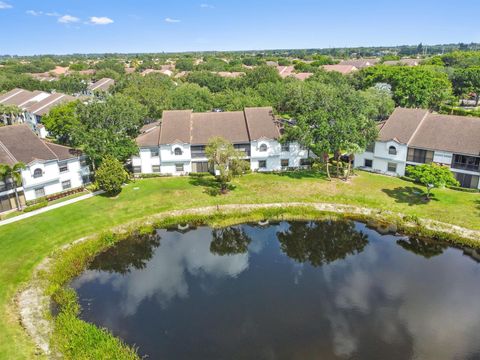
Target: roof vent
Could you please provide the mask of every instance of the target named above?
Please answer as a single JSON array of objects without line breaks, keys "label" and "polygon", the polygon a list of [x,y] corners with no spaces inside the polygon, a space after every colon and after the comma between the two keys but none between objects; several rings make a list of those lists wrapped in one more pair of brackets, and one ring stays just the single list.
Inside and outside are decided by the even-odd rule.
[{"label": "roof vent", "polygon": [[211,111],[214,112],[219,113],[220,112],[224,112],[224,110],[219,108],[215,108]]}]

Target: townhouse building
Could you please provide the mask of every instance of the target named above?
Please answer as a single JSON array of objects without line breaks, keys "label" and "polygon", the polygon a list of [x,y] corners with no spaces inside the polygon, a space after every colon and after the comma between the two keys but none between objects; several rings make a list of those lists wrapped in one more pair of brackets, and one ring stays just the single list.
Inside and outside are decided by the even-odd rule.
[{"label": "townhouse building", "polygon": [[397,176],[403,176],[406,172],[406,166],[428,163],[436,163],[450,167],[462,187],[480,189],[480,118],[471,117],[436,114],[424,109],[413,109],[397,108],[387,120],[379,125],[379,139],[363,153],[355,155],[354,166],[362,169]]},{"label": "townhouse building", "polygon": [[[51,143],[41,139],[25,124],[0,127],[0,164],[5,164],[12,166],[22,161],[27,167],[21,171],[22,183],[17,189],[22,205],[27,201],[34,200],[59,193],[83,187],[90,182],[90,172],[86,157],[78,150],[68,147]],[[0,179],[0,212],[8,211],[16,208],[15,188],[10,179]]]},{"label": "townhouse building", "polygon": [[262,108],[245,108],[244,111],[195,113],[190,110],[168,111],[163,112],[162,121],[145,127],[143,132],[136,140],[139,147],[139,154],[132,158],[133,171],[137,174],[147,174],[154,173],[176,175],[211,171],[205,152],[206,146],[212,137],[221,137],[231,142],[235,148],[243,152],[245,161],[249,162],[252,171],[277,171],[290,168],[296,168],[308,165],[309,152],[295,142],[283,144],[279,142],[281,127],[273,114],[272,108],[267,107]]}]

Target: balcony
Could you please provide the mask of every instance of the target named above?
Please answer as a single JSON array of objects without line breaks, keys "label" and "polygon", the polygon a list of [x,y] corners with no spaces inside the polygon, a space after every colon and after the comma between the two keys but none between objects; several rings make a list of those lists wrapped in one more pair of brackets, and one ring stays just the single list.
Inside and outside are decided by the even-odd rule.
[{"label": "balcony", "polygon": [[456,169],[469,171],[476,172],[480,172],[480,157],[467,156],[463,155],[454,155],[452,163],[451,168]]}]

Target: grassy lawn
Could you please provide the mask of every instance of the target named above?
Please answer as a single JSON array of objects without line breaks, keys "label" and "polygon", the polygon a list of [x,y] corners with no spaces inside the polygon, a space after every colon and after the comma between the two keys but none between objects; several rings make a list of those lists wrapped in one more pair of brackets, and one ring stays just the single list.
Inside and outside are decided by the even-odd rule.
[{"label": "grassy lawn", "polygon": [[0,228],[0,359],[30,359],[35,349],[23,332],[11,310],[13,296],[21,284],[28,280],[34,267],[55,248],[78,238],[105,230],[113,226],[163,211],[201,206],[232,203],[262,203],[302,201],[307,202],[334,202],[389,210],[447,222],[473,229],[480,230],[480,195],[444,189],[434,191],[435,199],[426,204],[420,200],[421,187],[399,179],[362,172],[348,183],[337,180],[330,182],[321,177],[308,173],[270,174],[253,174],[234,180],[235,190],[224,196],[211,195],[215,185],[211,177],[201,178],[178,177],[139,180],[126,186],[118,198],[99,196],[8,225]]}]

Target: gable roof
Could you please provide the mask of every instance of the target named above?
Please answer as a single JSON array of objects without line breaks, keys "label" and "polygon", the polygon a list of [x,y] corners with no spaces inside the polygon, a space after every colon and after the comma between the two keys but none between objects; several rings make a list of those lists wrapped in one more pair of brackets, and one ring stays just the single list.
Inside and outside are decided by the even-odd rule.
[{"label": "gable roof", "polygon": [[409,146],[414,147],[432,150],[437,150],[479,156],[480,152],[480,118],[460,116],[434,114],[424,109],[414,109],[396,108],[390,117],[380,129],[379,136],[379,141],[387,141],[394,140],[398,142]]},{"label": "gable roof", "polygon": [[50,143],[39,138],[35,134],[28,126],[24,124],[0,127],[0,163],[5,163],[13,166],[16,162],[21,162],[28,164],[35,161],[64,160],[77,157],[81,155],[80,151],[67,147]]},{"label": "gable roof", "polygon": [[358,69],[361,69],[367,67],[372,66],[378,63],[381,60],[374,58],[370,59],[360,59],[342,60],[339,65],[349,65],[353,66]]},{"label": "gable roof", "polygon": [[249,142],[249,137],[244,114],[242,111],[236,111],[234,112],[223,112],[193,113],[192,116],[192,120],[191,143],[199,145],[207,144],[210,139],[217,136],[221,137],[233,143],[242,143]]},{"label": "gable roof", "polygon": [[257,107],[255,108],[245,108],[244,112],[249,134],[252,141],[262,138],[272,139],[276,139],[280,137],[280,132],[275,122],[275,118],[271,107]]},{"label": "gable roof", "polygon": [[44,98],[49,96],[48,93],[36,90],[37,91],[32,91],[16,88],[0,96],[0,104],[9,105],[14,105],[20,107],[22,107],[27,104],[31,102],[35,102],[36,98]]},{"label": "gable roof", "polygon": [[110,87],[114,85],[116,81],[110,78],[103,78],[88,86],[88,89],[92,91],[108,91]]},{"label": "gable roof", "polygon": [[176,142],[190,143],[191,137],[190,135],[191,131],[191,118],[192,110],[175,110],[171,111],[163,111],[161,131],[159,140],[159,144],[172,144]]},{"label": "gable roof", "polygon": [[350,73],[359,70],[354,65],[342,64],[336,64],[334,65],[323,65],[322,68],[326,71],[330,72],[331,71],[335,71],[344,74],[348,74]]},{"label": "gable roof", "polygon": [[38,116],[42,116],[49,112],[52,108],[63,103],[74,101],[76,100],[75,97],[68,95],[60,93],[51,94],[51,95],[40,101],[26,107],[25,110]]},{"label": "gable roof", "polygon": [[400,143],[407,145],[422,121],[428,114],[428,110],[422,109],[416,109],[396,108],[384,125],[380,131],[379,136],[379,140],[384,141],[395,140]]},{"label": "gable roof", "polygon": [[276,139],[281,135],[276,125],[273,113],[272,108],[268,107],[259,107],[257,108],[245,108],[244,111],[194,113],[190,110],[184,110],[164,111],[161,125],[149,127],[136,139],[137,144],[142,147],[146,147],[171,144],[178,142],[196,145],[205,145],[213,137],[217,136],[222,137],[233,143],[245,143],[263,138]]},{"label": "gable roof", "polygon": [[11,105],[17,106],[23,110],[39,116],[42,116],[49,112],[51,108],[62,103],[74,101],[76,98],[72,96],[61,93],[55,93],[51,94],[41,91],[30,91],[16,88],[0,96],[0,104]]},{"label": "gable roof", "polygon": [[476,156],[480,156],[480,118],[460,116],[433,114],[429,113],[411,140],[409,145],[413,147],[419,147],[434,150],[439,150],[457,153],[468,154]]}]

